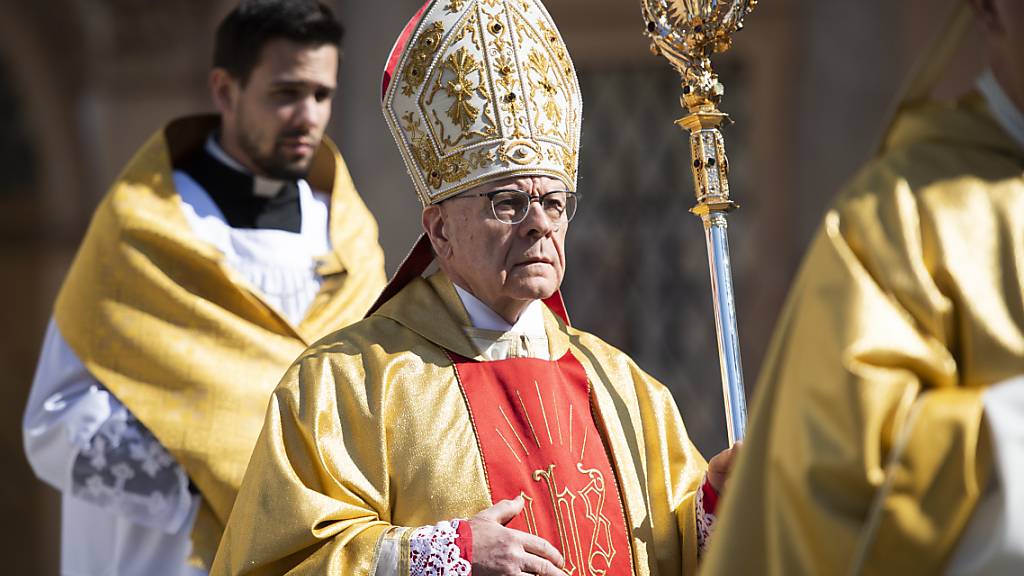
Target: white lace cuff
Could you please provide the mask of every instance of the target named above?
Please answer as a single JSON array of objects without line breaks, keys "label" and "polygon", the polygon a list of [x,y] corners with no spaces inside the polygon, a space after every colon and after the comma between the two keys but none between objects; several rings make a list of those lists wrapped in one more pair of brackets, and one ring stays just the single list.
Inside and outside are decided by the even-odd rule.
[{"label": "white lace cuff", "polygon": [[142,525],[169,533],[177,533],[188,518],[192,502],[187,475],[170,454],[145,426],[123,407],[118,407],[77,455],[72,466],[71,495]]},{"label": "white lace cuff", "polygon": [[697,492],[695,503],[698,558],[702,557],[707,548],[715,526],[716,518],[715,512],[719,496],[705,476],[700,489]]},{"label": "white lace cuff", "polygon": [[472,538],[468,522],[457,520],[439,522],[434,525],[415,528],[396,527],[384,535],[380,544],[374,576],[468,576],[471,571]]}]

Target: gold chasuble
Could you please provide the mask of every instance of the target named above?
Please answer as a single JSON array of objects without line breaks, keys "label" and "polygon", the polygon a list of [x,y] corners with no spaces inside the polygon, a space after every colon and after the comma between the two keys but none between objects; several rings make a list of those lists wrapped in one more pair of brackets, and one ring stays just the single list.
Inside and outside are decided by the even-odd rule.
[{"label": "gold chasuble", "polygon": [[329,231],[333,252],[324,255],[318,269],[324,282],[303,322],[293,327],[226,265],[221,253],[193,234],[172,181],[173,161],[199,148],[218,123],[217,117],[179,119],[151,138],[131,161],[99,207],[58,297],[54,316],[63,336],[91,374],[114,394],[172,453],[202,494],[202,506],[193,531],[194,562],[209,567],[265,414],[269,397],[284,371],[309,343],[362,317],[384,285],[383,254],[377,242],[376,223],[357,193],[335,145],[325,139],[314,160],[308,180],[314,189],[331,192]]},{"label": "gold chasuble", "polygon": [[941,574],[991,474],[991,456],[981,397],[986,388],[1021,373],[1024,364],[1024,152],[1001,130],[978,95],[973,95],[955,105],[925,104],[901,113],[882,152],[837,200],[813,242],[784,311],[760,379],[748,437],[721,507],[716,532],[704,567],[707,574]]},{"label": "gold chasuble", "polygon": [[567,569],[580,576],[603,574],[674,575],[696,573],[695,497],[707,465],[689,440],[671,394],[623,354],[590,334],[573,329],[549,309],[543,311],[551,361],[530,359],[484,362],[465,333],[470,320],[450,280],[441,272],[412,280],[367,319],[334,334],[311,347],[288,372],[274,396],[211,574],[373,574],[382,544],[388,539],[399,541],[399,558],[409,558],[409,528],[475,515],[497,501],[525,493],[526,508],[510,525],[545,537],[564,553]]}]

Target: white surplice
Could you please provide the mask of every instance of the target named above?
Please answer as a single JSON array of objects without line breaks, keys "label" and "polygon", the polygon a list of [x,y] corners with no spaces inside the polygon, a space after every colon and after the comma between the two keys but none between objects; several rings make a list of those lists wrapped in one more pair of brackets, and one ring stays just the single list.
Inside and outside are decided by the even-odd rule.
[{"label": "white surplice", "polygon": [[[191,551],[191,530],[201,497],[190,490],[188,477],[166,450],[103,385],[90,375],[50,319],[23,421],[24,447],[36,476],[62,492],[61,574],[65,576],[199,576],[207,573],[186,563]],[[329,251],[328,223],[329,195],[313,192],[305,181],[299,181],[301,228],[299,233],[268,229],[232,229],[212,199],[189,175],[177,170],[173,176],[186,218],[197,237],[219,249],[228,265],[263,300],[295,325],[304,317],[322,283],[313,260]],[[258,196],[280,189],[282,183],[256,177],[254,191]],[[242,167],[227,157],[212,138],[207,141],[207,151],[236,170]]]}]

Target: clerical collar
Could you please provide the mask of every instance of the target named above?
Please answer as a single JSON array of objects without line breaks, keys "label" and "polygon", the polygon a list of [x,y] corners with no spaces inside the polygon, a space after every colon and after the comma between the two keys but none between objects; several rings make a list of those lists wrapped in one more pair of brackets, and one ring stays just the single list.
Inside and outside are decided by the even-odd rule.
[{"label": "clerical collar", "polygon": [[999,83],[990,68],[982,74],[977,81],[977,87],[986,100],[995,118],[1000,125],[1016,142],[1024,150],[1024,114],[1013,102]]},{"label": "clerical collar", "polygon": [[456,290],[469,316],[472,326],[464,328],[465,333],[478,352],[480,358],[486,361],[497,361],[518,358],[531,358],[543,360],[551,360],[548,340],[544,327],[543,303],[538,300],[533,301],[524,310],[515,324],[510,324],[484,303],[467,291],[456,285]]},{"label": "clerical collar", "polygon": [[276,229],[300,234],[302,219],[299,186],[299,181],[284,181],[265,178],[253,174],[223,151],[212,134],[203,147],[182,160],[176,168],[186,173],[207,193],[220,210],[229,226],[242,229]]},{"label": "clerical collar", "polygon": [[282,189],[286,182],[282,180],[272,179],[252,174],[247,168],[226,153],[217,141],[216,133],[212,133],[207,139],[204,147],[207,153],[222,163],[238,172],[252,177],[253,181],[252,191],[253,195],[262,198],[270,198],[276,196]]},{"label": "clerical collar", "polygon": [[534,300],[523,311],[515,324],[510,324],[483,302],[466,290],[455,284],[454,286],[470,318],[470,322],[474,328],[499,332],[513,332],[530,335],[546,335],[543,311],[543,303],[539,300]]}]

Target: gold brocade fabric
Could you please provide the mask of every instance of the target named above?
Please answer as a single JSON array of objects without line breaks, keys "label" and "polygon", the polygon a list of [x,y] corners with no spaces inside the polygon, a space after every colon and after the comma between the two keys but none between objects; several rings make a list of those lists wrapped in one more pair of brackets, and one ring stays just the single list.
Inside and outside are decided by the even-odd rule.
[{"label": "gold brocade fabric", "polygon": [[[414,280],[370,318],[334,334],[311,347],[289,371],[275,394],[211,574],[373,574],[378,548],[385,537],[401,540],[406,528],[472,516],[492,504],[474,428],[453,364],[446,352],[480,360],[462,328],[470,322],[448,277],[441,274]],[[638,575],[696,573],[695,496],[707,465],[689,440],[670,392],[638,368],[627,356],[589,334],[568,327],[545,309],[549,351],[553,359],[570,351],[582,364],[592,384],[595,419],[616,470]],[[408,558],[407,540],[400,553]]]},{"label": "gold brocade fabric", "polygon": [[54,316],[63,336],[89,371],[153,432],[183,467],[204,496],[193,534],[194,562],[209,567],[265,414],[270,394],[286,369],[310,342],[361,317],[384,285],[383,254],[377,242],[376,223],[356,192],[340,154],[327,140],[318,152],[309,179],[313,188],[332,192],[329,229],[333,251],[318,265],[325,282],[301,325],[294,327],[262,301],[224,262],[221,253],[192,233],[172,181],[172,159],[200,147],[219,120],[214,116],[178,120],[153,136],[135,156],[101,203],[58,297]]},{"label": "gold brocade fabric", "polygon": [[784,311],[756,391],[755,405],[743,452],[729,482],[704,570],[705,574],[941,574],[991,474],[991,457],[980,397],[987,387],[1024,371],[1024,154],[998,126],[976,94],[954,105],[927,104],[901,113],[880,157],[871,163],[837,200],[813,242]]}]

